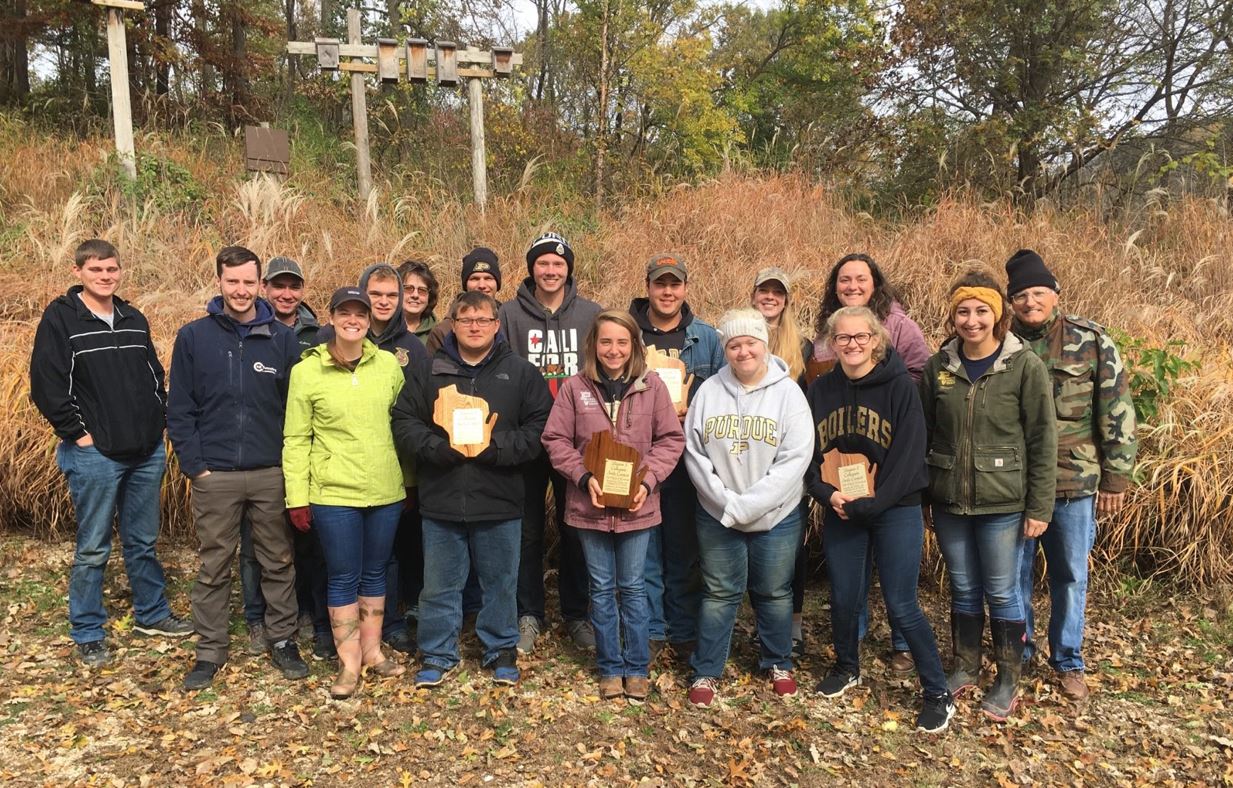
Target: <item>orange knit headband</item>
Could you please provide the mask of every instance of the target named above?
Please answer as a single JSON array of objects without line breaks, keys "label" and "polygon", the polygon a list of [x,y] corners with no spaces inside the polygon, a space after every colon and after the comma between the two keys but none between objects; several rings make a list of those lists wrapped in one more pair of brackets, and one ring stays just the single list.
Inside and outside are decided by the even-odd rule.
[{"label": "orange knit headband", "polygon": [[995,323],[1002,319],[1004,299],[1000,292],[991,288],[963,286],[958,288],[951,294],[950,303],[950,310],[952,315],[960,302],[974,298],[989,306],[995,317]]}]

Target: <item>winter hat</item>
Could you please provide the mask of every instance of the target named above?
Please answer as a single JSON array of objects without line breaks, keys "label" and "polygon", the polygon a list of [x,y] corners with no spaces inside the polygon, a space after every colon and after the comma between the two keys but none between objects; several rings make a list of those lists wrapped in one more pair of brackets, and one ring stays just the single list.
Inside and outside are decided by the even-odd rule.
[{"label": "winter hat", "polygon": [[575,258],[573,250],[565,239],[559,234],[552,232],[546,232],[532,242],[526,253],[526,259],[528,274],[532,274],[534,262],[542,255],[550,253],[556,254],[565,259],[569,277],[573,276]]},{"label": "winter hat", "polygon": [[1010,296],[1028,288],[1041,286],[1060,291],[1057,280],[1045,264],[1042,258],[1035,251],[1027,249],[1020,249],[1004,264],[1009,278],[1007,291]]},{"label": "winter hat", "polygon": [[502,277],[497,254],[492,250],[486,247],[475,247],[462,258],[462,285],[465,292],[468,279],[475,273],[490,273],[496,281],[498,291],[502,285]]},{"label": "winter hat", "polygon": [[734,338],[744,336],[750,336],[759,339],[765,343],[769,343],[769,330],[764,316],[756,310],[751,308],[741,308],[731,310],[724,314],[720,321],[718,328],[722,340],[725,345]]}]

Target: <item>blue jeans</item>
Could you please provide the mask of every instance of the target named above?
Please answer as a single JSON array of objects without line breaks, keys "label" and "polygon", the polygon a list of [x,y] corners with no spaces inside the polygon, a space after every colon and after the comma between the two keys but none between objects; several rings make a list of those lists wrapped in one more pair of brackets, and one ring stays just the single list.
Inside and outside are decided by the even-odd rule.
[{"label": "blue jeans", "polygon": [[596,639],[597,663],[601,677],[647,677],[649,673],[648,609],[643,577],[648,540],[652,529],[616,533],[579,528],[578,532],[587,564],[591,605],[590,616]]},{"label": "blue jeans", "polygon": [[103,603],[104,571],[111,553],[113,520],[118,516],[122,554],[132,593],[135,621],[142,625],[156,624],[171,613],[165,594],[164,571],[154,551],[160,524],[160,490],[166,462],[165,447],[161,442],[147,458],[120,462],[107,457],[92,446],[80,447],[71,442],[61,442],[56,449],[57,464],[66,477],[77,520],[76,546],[69,584],[69,602],[70,634],[74,642],[81,644],[103,640],[106,613]]},{"label": "blue jeans", "polygon": [[[872,570],[876,557],[876,551],[871,551],[869,558],[869,570],[866,574],[865,595],[865,602],[861,606],[859,617],[859,637],[863,641],[867,633],[869,617],[867,601],[872,577]],[[904,635],[892,623],[890,628],[892,650],[896,652],[910,652],[910,647]]]},{"label": "blue jeans", "polygon": [[1085,664],[1081,654],[1085,623],[1085,611],[1088,581],[1088,558],[1096,537],[1095,495],[1071,499],[1056,498],[1052,522],[1038,539],[1024,540],[1020,582],[1026,616],[1027,640],[1024,655],[1025,661],[1031,659],[1035,651],[1033,639],[1034,619],[1031,604],[1034,560],[1038,541],[1045,554],[1051,606],[1048,634],[1050,655],[1049,664],[1057,671],[1085,670]]},{"label": "blue jeans", "polygon": [[1023,512],[989,515],[954,515],[934,506],[933,513],[935,532],[949,575],[953,610],[974,615],[983,613],[983,604],[987,601],[991,618],[1012,621],[1024,621],[1023,607],[1019,592],[1019,567],[1023,543]]},{"label": "blue jeans", "polygon": [[353,507],[312,504],[313,526],[318,532],[325,558],[327,575],[327,604],[331,607],[345,606],[357,602],[357,596],[385,597],[387,567],[402,506],[400,502],[372,507]]},{"label": "blue jeans", "polygon": [[239,567],[245,620],[250,629],[263,623],[266,605],[260,588],[261,568],[255,554],[252,536],[252,525],[246,514],[240,521],[240,538]]},{"label": "blue jeans", "polygon": [[689,481],[683,461],[660,489],[661,524],[655,528],[648,545],[646,560],[645,581],[650,613],[650,636],[652,640],[668,640],[676,644],[694,640],[697,636],[697,623],[702,592],[699,564],[696,519],[697,503],[695,490]]},{"label": "blue jeans", "polygon": [[425,516],[423,524],[424,583],[420,597],[417,637],[424,664],[448,670],[460,662],[458,640],[462,624],[462,604],[464,587],[473,566],[480,585],[482,602],[476,621],[476,632],[484,650],[483,665],[491,664],[504,650],[515,649],[518,638],[518,619],[517,597],[522,521],[518,519],[469,523],[434,520]]},{"label": "blue jeans", "polygon": [[697,645],[690,661],[695,679],[703,677],[720,678],[729,653],[731,636],[741,601],[747,588],[754,612],[760,645],[759,670],[768,670],[773,667],[791,670],[792,582],[802,526],[797,508],[767,532],[748,533],[726,528],[699,505],[697,509],[697,533],[704,590],[699,615]]},{"label": "blue jeans", "polygon": [[826,511],[823,532],[831,590],[831,621],[837,669],[853,675],[860,675],[859,640],[859,618],[868,594],[871,555],[875,556],[890,624],[907,640],[926,696],[936,697],[947,693],[947,684],[934,634],[918,603],[917,592],[924,529],[920,506],[896,506],[869,522],[855,523],[841,519],[831,510]]}]

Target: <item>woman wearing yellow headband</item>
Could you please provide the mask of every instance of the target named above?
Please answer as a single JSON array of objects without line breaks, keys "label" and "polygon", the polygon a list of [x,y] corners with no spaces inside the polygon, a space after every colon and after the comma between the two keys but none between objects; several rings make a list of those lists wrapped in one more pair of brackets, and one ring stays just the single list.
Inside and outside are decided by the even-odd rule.
[{"label": "woman wearing yellow headband", "polygon": [[957,696],[976,685],[980,672],[985,603],[989,607],[997,679],[982,701],[982,710],[994,720],[1005,720],[1016,706],[1025,634],[1024,610],[1015,576],[1024,538],[1042,533],[1051,519],[1055,491],[1056,425],[1048,373],[1043,363],[1009,329],[1011,315],[999,284],[987,271],[976,269],[963,274],[950,288],[948,326],[952,334],[926,365],[920,384],[928,433],[929,498],[934,528],[950,577],[953,665],[947,687]]}]

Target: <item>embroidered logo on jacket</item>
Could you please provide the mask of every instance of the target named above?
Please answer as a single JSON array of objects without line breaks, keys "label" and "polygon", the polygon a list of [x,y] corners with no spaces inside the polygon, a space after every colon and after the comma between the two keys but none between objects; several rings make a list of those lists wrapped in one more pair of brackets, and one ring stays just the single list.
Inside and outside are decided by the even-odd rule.
[{"label": "embroidered logo on jacket", "polygon": [[277,374],[277,369],[266,365],[259,361],[253,363],[253,369],[255,372],[262,373]]}]

